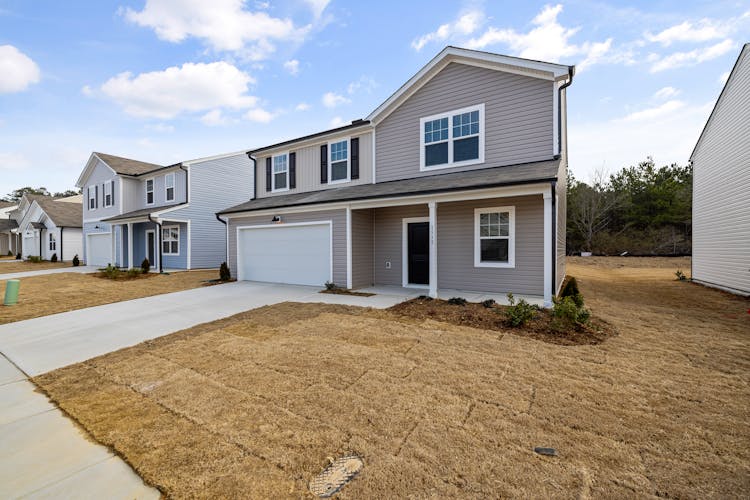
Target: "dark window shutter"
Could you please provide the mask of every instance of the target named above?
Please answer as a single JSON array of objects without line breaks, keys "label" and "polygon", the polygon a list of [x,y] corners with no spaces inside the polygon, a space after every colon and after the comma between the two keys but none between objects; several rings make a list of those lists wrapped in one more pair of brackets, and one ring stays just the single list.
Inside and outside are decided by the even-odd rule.
[{"label": "dark window shutter", "polygon": [[328,152],[327,144],[325,144],[320,146],[320,167],[321,183],[327,183],[328,175],[328,167],[327,163],[328,159]]},{"label": "dark window shutter", "polygon": [[98,203],[99,199],[98,198],[98,185],[96,185],[95,188],[95,208],[98,208]]},{"label": "dark window shutter", "polygon": [[114,180],[111,181],[111,204],[114,205],[115,201],[115,184]]},{"label": "dark window shutter", "polygon": [[293,190],[296,186],[296,153],[292,151],[289,155],[289,188]]},{"label": "dark window shutter", "polygon": [[270,157],[266,158],[266,191],[270,192],[272,189],[272,159],[273,158]]},{"label": "dark window shutter", "polygon": [[351,169],[350,176],[351,180],[359,178],[359,138],[352,138],[350,142],[351,152]]}]

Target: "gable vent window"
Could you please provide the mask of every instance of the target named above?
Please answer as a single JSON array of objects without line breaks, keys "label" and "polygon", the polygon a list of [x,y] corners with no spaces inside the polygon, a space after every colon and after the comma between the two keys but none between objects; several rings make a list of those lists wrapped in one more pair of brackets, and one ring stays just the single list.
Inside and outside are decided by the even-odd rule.
[{"label": "gable vent window", "polygon": [[484,162],[484,104],[478,105],[420,119],[420,148],[420,169],[424,171],[433,169],[477,164]]},{"label": "gable vent window", "polygon": [[349,140],[342,140],[344,141],[334,142],[329,144],[329,152],[330,156],[329,167],[330,171],[329,176],[330,182],[344,182],[349,180]]},{"label": "gable vent window", "polygon": [[166,197],[166,201],[174,201],[175,197],[175,173],[170,173],[165,175],[165,183]]},{"label": "gable vent window", "polygon": [[146,204],[153,204],[154,202],[154,180],[152,179],[148,179],[145,184],[146,194]]}]

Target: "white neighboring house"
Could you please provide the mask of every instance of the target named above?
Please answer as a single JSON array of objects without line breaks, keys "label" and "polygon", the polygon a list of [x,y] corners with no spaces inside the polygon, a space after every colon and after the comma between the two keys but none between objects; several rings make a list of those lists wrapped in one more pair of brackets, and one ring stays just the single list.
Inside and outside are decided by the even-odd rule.
[{"label": "white neighboring house", "polygon": [[56,254],[59,261],[71,261],[76,254],[80,258],[83,252],[82,235],[82,195],[62,198],[54,198],[47,196],[27,194],[23,196],[17,209],[14,213],[18,226],[16,230],[21,240],[22,255],[25,260],[30,256],[40,256],[46,260],[50,260]]},{"label": "white neighboring house", "polygon": [[16,233],[17,222],[11,215],[18,207],[18,203],[12,202],[0,202],[0,256],[4,256],[9,254],[14,255],[19,251],[19,240]]},{"label": "white neighboring house", "polygon": [[743,47],[736,62],[694,149],[691,158],[694,171],[693,200],[693,241],[692,278],[697,282],[742,295],[750,296],[750,42]]}]

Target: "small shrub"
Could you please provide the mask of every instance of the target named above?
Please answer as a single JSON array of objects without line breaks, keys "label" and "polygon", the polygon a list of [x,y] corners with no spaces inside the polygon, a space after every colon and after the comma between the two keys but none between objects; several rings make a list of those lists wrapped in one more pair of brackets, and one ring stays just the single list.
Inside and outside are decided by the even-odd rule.
[{"label": "small shrub", "polygon": [[28,255],[28,260],[33,263],[38,263],[42,262],[42,258],[39,256],[34,255],[30,255],[29,257]]},{"label": "small shrub", "polygon": [[141,275],[143,272],[141,268],[129,268],[126,273],[129,278],[135,278]]},{"label": "small shrub", "polygon": [[325,289],[328,291],[333,291],[337,289],[338,287],[335,283],[330,281],[326,281],[325,284]]},{"label": "small shrub", "polygon": [[220,281],[228,281],[231,279],[231,275],[230,270],[226,262],[222,262],[220,266],[219,273],[219,277]]},{"label": "small shrub", "polygon": [[116,279],[120,277],[121,273],[120,269],[116,267],[109,263],[106,267],[100,270],[103,275],[107,278],[112,279]]},{"label": "small shrub", "polygon": [[16,254],[16,260],[20,260],[22,259],[22,255],[20,252]]},{"label": "small shrub", "polygon": [[72,261],[72,265],[73,267],[77,267],[80,265],[80,261],[78,256],[77,254],[73,257]]},{"label": "small shrub", "polygon": [[429,301],[433,300],[433,298],[427,295],[421,295],[417,297],[417,300]]},{"label": "small shrub", "polygon": [[10,257],[14,255],[13,254],[11,250],[8,250],[7,255],[8,256]]},{"label": "small shrub", "polygon": [[453,297],[449,299],[447,301],[450,305],[464,306],[467,304],[467,300],[465,298],[459,297]]},{"label": "small shrub", "polygon": [[576,278],[570,276],[566,281],[562,288],[560,292],[560,297],[573,297],[580,294]]},{"label": "small shrub", "polygon": [[676,279],[680,281],[686,281],[687,279],[687,277],[681,269],[677,269],[677,270],[675,273]]},{"label": "small shrub", "polygon": [[143,273],[144,274],[148,274],[150,270],[151,265],[147,257],[142,262],[140,267]]},{"label": "small shrub", "polygon": [[516,300],[512,293],[508,293],[507,297],[509,305],[505,312],[508,324],[513,327],[522,327],[534,318],[537,311],[536,307],[528,303],[525,299],[520,299],[516,304]]},{"label": "small shrub", "polygon": [[496,303],[497,302],[493,299],[487,299],[482,302],[482,305],[486,308],[492,308]]},{"label": "small shrub", "polygon": [[55,253],[51,256],[50,261],[53,262],[57,262],[58,260],[57,254]]},{"label": "small shrub", "polygon": [[558,331],[567,331],[575,328],[579,328],[587,324],[590,319],[590,312],[582,306],[579,306],[574,297],[553,297],[553,320],[551,324],[552,328]]}]

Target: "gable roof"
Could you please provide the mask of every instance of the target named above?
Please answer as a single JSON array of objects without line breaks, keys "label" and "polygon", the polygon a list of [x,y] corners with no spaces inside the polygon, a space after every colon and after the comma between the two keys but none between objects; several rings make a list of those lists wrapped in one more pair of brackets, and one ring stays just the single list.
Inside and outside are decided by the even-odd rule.
[{"label": "gable roof", "polygon": [[34,196],[34,202],[39,205],[46,215],[57,227],[82,227],[82,203],[77,203],[68,201],[64,201],[47,196]]},{"label": "gable roof", "polygon": [[118,174],[137,176],[159,169],[164,168],[164,166],[127,158],[117,156],[98,152],[93,152],[96,156]]},{"label": "gable roof", "polygon": [[727,90],[732,83],[735,75],[741,63],[746,57],[750,60],[750,43],[745,43],[724,85],[705,124],[690,156],[690,161],[692,161],[695,154],[717,110],[719,105]]},{"label": "gable roof", "polygon": [[18,204],[18,202],[12,202],[0,201],[0,209],[6,208],[19,205]]}]

